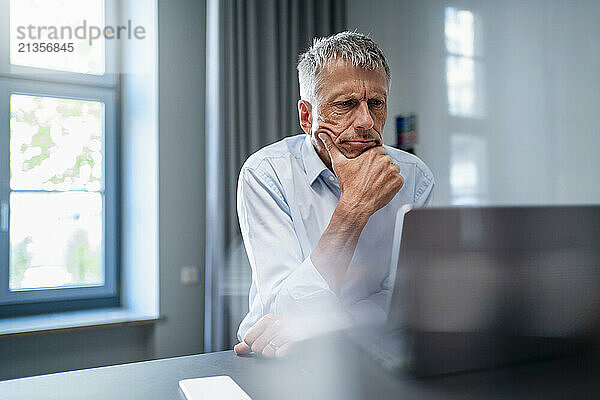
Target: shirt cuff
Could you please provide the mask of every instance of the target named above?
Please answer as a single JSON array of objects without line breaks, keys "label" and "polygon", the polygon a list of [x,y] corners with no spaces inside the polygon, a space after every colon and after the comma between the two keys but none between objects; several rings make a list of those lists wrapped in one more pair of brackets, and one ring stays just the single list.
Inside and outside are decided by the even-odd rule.
[{"label": "shirt cuff", "polygon": [[383,324],[387,318],[387,313],[380,305],[373,301],[368,299],[364,299],[348,307],[348,311],[352,316],[356,325],[376,325]]},{"label": "shirt cuff", "polygon": [[330,307],[337,310],[340,305],[337,297],[325,280],[315,268],[309,256],[287,277],[276,301],[276,313],[283,315],[293,313],[311,313],[315,311],[323,311]]}]

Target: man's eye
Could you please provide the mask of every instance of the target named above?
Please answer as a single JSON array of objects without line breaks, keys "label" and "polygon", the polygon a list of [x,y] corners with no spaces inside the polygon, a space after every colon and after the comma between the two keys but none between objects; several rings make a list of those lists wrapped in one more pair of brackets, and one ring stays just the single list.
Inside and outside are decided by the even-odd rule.
[{"label": "man's eye", "polygon": [[368,101],[369,105],[372,106],[378,107],[383,105],[383,101],[381,100],[376,99],[372,99]]},{"label": "man's eye", "polygon": [[339,105],[346,108],[351,107],[355,104],[355,100],[345,100],[347,101],[340,102]]}]

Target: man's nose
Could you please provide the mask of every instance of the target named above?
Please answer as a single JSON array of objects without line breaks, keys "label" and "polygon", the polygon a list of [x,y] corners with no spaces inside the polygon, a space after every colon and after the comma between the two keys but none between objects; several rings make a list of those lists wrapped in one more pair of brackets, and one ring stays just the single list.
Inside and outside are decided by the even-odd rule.
[{"label": "man's nose", "polygon": [[367,101],[362,100],[356,110],[356,114],[357,113],[355,122],[356,124],[356,128],[361,129],[368,130],[372,129],[374,125],[374,121],[369,109]]}]

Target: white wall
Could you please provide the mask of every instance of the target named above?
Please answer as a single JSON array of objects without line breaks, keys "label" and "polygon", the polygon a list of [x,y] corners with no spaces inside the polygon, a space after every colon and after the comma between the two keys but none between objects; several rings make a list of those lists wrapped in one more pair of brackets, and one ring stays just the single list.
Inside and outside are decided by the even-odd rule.
[{"label": "white wall", "polygon": [[[385,136],[388,143],[395,143],[394,118],[399,113],[417,112],[420,138],[417,153],[433,170],[437,183],[435,203],[441,205],[455,203],[510,204],[599,203],[600,199],[600,162],[596,154],[600,146],[600,119],[597,111],[600,106],[600,23],[600,2],[592,0],[566,2],[559,0],[507,0],[499,2],[470,0],[458,1],[424,0],[373,1],[347,0],[348,28],[371,34],[388,56],[392,71],[392,85]],[[481,111],[474,116],[450,116],[448,109],[444,7],[452,7],[471,11],[474,17],[474,42],[476,61],[480,69],[475,69],[476,108]],[[476,168],[475,182],[465,197],[453,192],[451,182],[451,165],[458,166],[455,177],[469,182],[469,165]]]}]

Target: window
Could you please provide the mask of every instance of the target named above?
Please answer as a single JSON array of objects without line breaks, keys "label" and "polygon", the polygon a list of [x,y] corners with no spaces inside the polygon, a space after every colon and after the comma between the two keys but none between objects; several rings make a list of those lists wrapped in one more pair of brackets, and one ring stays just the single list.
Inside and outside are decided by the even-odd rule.
[{"label": "window", "polygon": [[116,3],[111,0],[12,0],[0,2],[0,316],[4,316],[118,305],[117,208],[118,185],[117,174],[117,117],[119,85],[116,70],[118,50],[115,40],[107,40],[100,32],[109,25],[116,26]]},{"label": "window", "polygon": [[448,111],[450,115],[460,117],[483,117],[484,111],[483,80],[483,64],[480,34],[476,34],[478,26],[477,21],[473,13],[468,10],[462,10],[452,7],[445,7],[445,41],[447,54],[446,61],[447,94],[448,104]]},{"label": "window", "polygon": [[487,143],[482,122],[485,117],[484,65],[481,22],[472,11],[447,6],[444,10],[444,28],[446,59],[446,79],[447,87],[448,123],[452,132],[449,138],[450,150],[450,192],[452,204],[459,205],[485,203],[489,197]]}]

